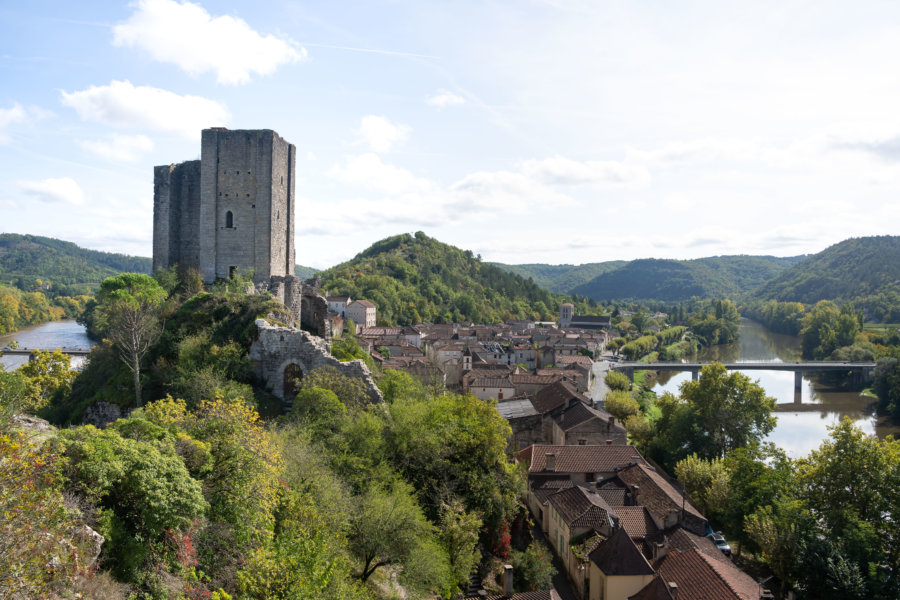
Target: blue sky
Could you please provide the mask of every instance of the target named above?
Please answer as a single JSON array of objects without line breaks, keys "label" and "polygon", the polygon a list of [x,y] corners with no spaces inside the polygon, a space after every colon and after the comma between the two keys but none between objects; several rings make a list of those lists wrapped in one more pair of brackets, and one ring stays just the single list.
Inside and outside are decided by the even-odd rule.
[{"label": "blue sky", "polygon": [[384,236],[421,230],[433,237],[501,262],[579,263],[647,257],[689,258],[725,254],[793,255],[817,251],[848,237],[896,233],[900,213],[900,6],[896,2],[617,2],[571,0],[468,2],[207,1],[68,2],[36,1],[0,3],[0,231],[49,235],[101,250],[151,255],[153,166],[198,158],[202,127],[272,128],[298,147],[297,262],[321,268],[346,260]]}]

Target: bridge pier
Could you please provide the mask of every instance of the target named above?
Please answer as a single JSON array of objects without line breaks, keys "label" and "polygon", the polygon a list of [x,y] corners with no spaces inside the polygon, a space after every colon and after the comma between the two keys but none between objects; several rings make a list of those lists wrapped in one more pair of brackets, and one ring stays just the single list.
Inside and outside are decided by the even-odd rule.
[{"label": "bridge pier", "polygon": [[794,376],[794,391],[795,395],[801,393],[802,391],[803,373],[800,371],[795,371]]},{"label": "bridge pier", "polygon": [[699,380],[699,370],[697,369],[692,369],[691,372],[691,380],[695,382]]},{"label": "bridge pier", "polygon": [[632,368],[625,368],[626,369],[623,369],[624,373],[628,378],[631,383],[633,384],[634,380],[634,369]]}]

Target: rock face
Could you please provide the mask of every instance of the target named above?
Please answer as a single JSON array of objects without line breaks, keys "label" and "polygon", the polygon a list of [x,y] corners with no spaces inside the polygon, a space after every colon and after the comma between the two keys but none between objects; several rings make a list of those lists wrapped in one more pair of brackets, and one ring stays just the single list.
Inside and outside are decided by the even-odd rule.
[{"label": "rock face", "polygon": [[360,360],[341,362],[330,354],[329,344],[324,340],[298,328],[276,326],[263,319],[257,319],[256,324],[260,333],[257,339],[251,346],[249,357],[255,368],[257,375],[264,380],[273,393],[285,403],[286,408],[290,408],[297,385],[304,375],[328,365],[335,368],[344,375],[362,379],[369,391],[369,397],[372,402],[382,402],[383,398],[364,362]]},{"label": "rock face", "polygon": [[90,424],[99,428],[103,428],[110,423],[127,416],[131,411],[123,411],[118,405],[102,401],[100,401],[86,408],[81,424]]}]

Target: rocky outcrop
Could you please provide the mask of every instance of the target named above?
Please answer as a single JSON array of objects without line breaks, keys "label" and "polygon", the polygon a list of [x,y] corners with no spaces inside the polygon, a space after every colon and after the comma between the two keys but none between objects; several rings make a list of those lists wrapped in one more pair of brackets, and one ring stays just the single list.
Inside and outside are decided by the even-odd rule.
[{"label": "rocky outcrop", "polygon": [[369,392],[369,397],[372,402],[382,402],[383,398],[364,362],[360,360],[341,362],[331,355],[329,345],[325,340],[298,328],[273,325],[264,319],[258,319],[256,323],[259,334],[257,340],[251,345],[249,357],[254,366],[257,376],[264,380],[274,394],[289,406],[292,401],[296,382],[301,380],[304,375],[326,366],[333,367],[346,376],[362,379]]},{"label": "rocky outcrop", "polygon": [[90,424],[100,428],[104,427],[110,423],[127,416],[132,411],[128,410],[124,411],[117,405],[103,401],[99,401],[89,406],[88,406],[83,417],[82,424]]}]

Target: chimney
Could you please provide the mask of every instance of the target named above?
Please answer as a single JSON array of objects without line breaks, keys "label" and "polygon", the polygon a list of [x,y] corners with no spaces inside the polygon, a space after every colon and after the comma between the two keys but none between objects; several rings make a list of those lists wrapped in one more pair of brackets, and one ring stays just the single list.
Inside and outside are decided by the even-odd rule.
[{"label": "chimney", "polygon": [[545,453],[545,470],[550,471],[555,471],[556,466],[555,463],[556,455],[553,453]]},{"label": "chimney", "polygon": [[678,595],[678,586],[676,582],[673,581],[668,583],[670,593],[673,599],[677,599]]},{"label": "chimney", "polygon": [[611,439],[607,439],[606,441],[606,445],[612,445],[612,441]]},{"label": "chimney", "polygon": [[637,504],[638,506],[638,497],[640,488],[636,485],[632,485],[632,495],[636,506]]},{"label": "chimney", "polygon": [[508,564],[504,565],[504,594],[507,596],[512,596],[514,592],[513,579],[513,566]]}]

